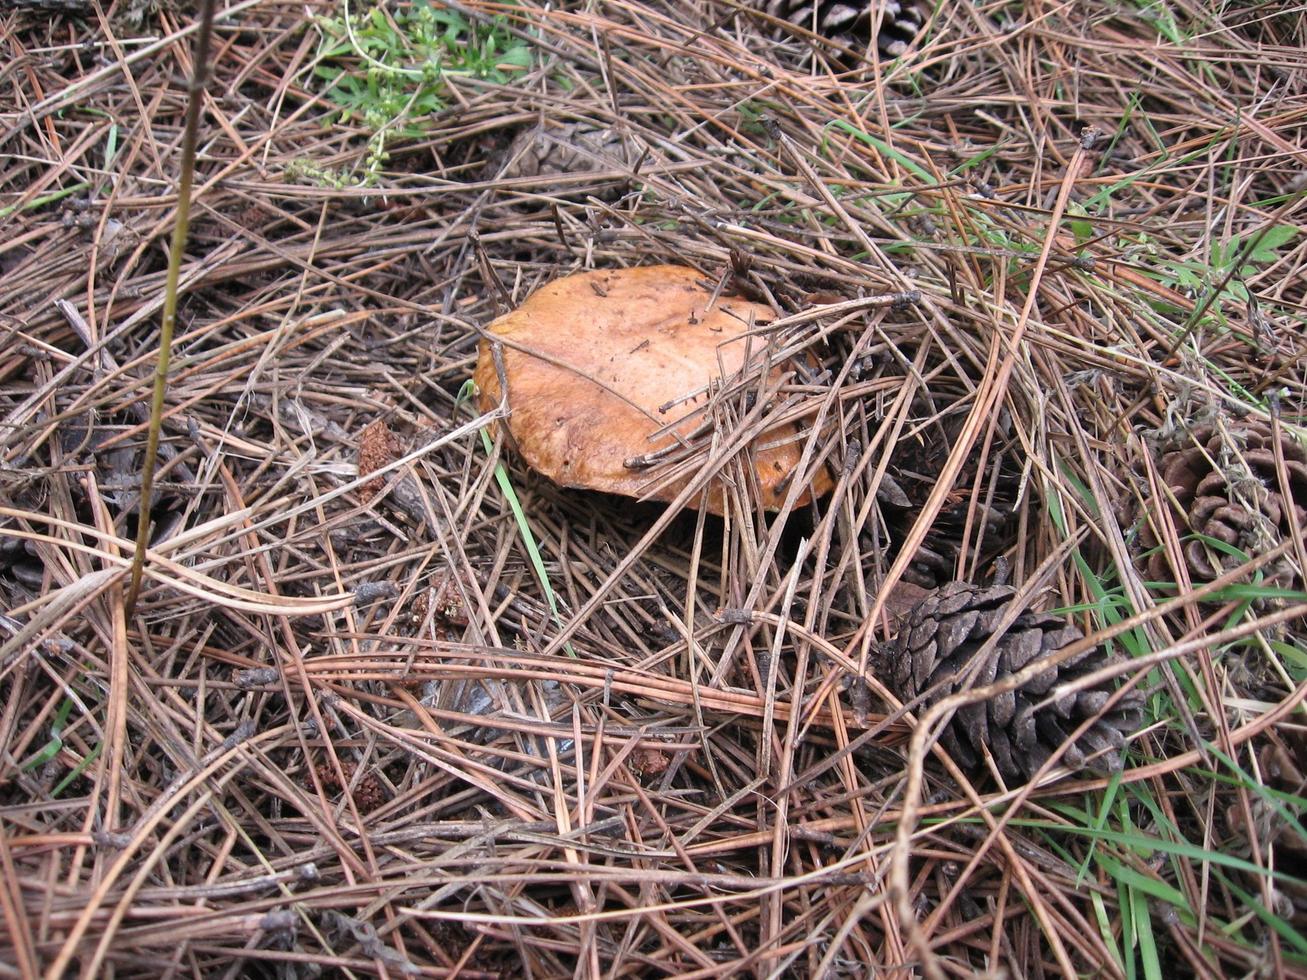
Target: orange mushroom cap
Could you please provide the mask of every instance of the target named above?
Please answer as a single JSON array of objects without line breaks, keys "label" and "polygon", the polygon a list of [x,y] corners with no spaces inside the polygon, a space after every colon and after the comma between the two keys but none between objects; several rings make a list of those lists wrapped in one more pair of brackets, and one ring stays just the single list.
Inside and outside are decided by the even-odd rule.
[{"label": "orange mushroom cap", "polygon": [[[490,323],[487,333],[502,342],[502,363],[508,390],[508,428],[518,449],[532,467],[562,485],[669,502],[686,486],[690,474],[660,485],[665,469],[636,463],[667,454],[703,423],[708,387],[738,372],[748,350],[759,351],[764,341],[743,337],[749,330],[776,317],[770,307],[733,297],[720,297],[708,308],[712,295],[696,270],[678,265],[575,273],[541,287],[517,309]],[[800,459],[803,443],[797,426],[783,422],[762,434],[750,450],[765,507],[779,508]],[[495,408],[502,395],[489,339],[483,339],[474,376],[484,412]],[[831,488],[825,469],[817,471],[798,503]],[[719,514],[724,500],[719,477],[710,486],[708,509]]]}]

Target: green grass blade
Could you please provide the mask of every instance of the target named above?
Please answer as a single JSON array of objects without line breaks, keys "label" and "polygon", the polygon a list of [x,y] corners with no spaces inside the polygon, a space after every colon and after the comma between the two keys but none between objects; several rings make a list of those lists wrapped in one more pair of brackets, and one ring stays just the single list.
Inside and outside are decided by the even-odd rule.
[{"label": "green grass blade", "polygon": [[[557,625],[562,625],[556,596],[536,540],[524,511],[509,478],[507,471],[502,462],[497,462],[495,468],[495,479],[514,517],[531,565],[544,593],[553,618]],[[475,383],[469,379],[461,388],[456,399],[456,409],[475,392]],[[493,441],[483,427],[480,432],[483,447],[489,457],[493,452]],[[563,647],[570,657],[576,658],[576,654],[569,641]]]}]

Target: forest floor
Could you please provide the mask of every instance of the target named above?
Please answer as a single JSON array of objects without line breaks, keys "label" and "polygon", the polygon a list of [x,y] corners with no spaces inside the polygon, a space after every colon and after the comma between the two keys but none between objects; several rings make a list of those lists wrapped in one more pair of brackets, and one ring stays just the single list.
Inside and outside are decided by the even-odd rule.
[{"label": "forest floor", "polygon": [[[1307,11],[1292,3],[941,3],[902,58],[851,52],[727,0],[353,5],[247,0],[217,10],[142,593],[130,611],[126,595],[199,12],[165,3],[38,7],[9,0],[0,14],[0,976],[871,976],[1307,976],[1307,593]],[[572,272],[688,264],[710,289],[770,307],[755,357],[714,389],[681,470],[719,479],[723,515],[558,485],[532,471],[469,386],[485,327],[543,285]],[[1093,711],[1028,743],[996,706],[1013,692],[1015,631],[980,644],[939,596],[959,595],[1065,652],[1043,712],[1074,687]],[[780,415],[800,421],[802,462],[771,512],[752,476],[750,439]],[[901,682],[946,655],[989,664],[947,700]],[[1134,713],[1126,738],[1075,743],[1124,704]],[[939,654],[922,654],[903,624],[938,630]],[[1015,779],[999,745],[1024,744]]]}]

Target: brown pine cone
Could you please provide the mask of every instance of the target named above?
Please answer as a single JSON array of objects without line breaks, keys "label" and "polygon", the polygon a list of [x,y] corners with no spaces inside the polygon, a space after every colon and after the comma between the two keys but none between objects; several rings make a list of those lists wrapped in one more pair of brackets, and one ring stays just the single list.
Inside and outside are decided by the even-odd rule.
[{"label": "brown pine cone", "polygon": [[0,577],[11,576],[21,585],[34,590],[40,590],[43,586],[45,571],[34,541],[21,538],[4,536],[4,529],[0,527]]},{"label": "brown pine cone", "polygon": [[[1021,484],[1021,462],[1007,440],[995,440],[987,457],[982,458],[982,444],[975,445],[954,480],[953,487],[904,574],[905,579],[924,588],[937,588],[959,577],[957,565],[970,515],[971,519],[968,553],[974,557],[978,541],[981,549],[981,568],[985,567],[992,556],[1005,550],[1013,542],[1010,534],[1017,492]],[[893,541],[897,544],[906,536],[937,487],[943,466],[961,434],[965,416],[954,412],[950,417],[923,430],[919,437],[901,441],[894,449],[892,463],[896,495],[879,495]],[[978,471],[983,465],[982,494],[973,509],[972,490]],[[990,490],[995,468],[1000,472],[993,494]]]},{"label": "brown pine cone", "polygon": [[[1229,803],[1225,811],[1227,838],[1220,844],[1223,852],[1248,860],[1255,860],[1251,842],[1256,839],[1259,852],[1264,855],[1273,847],[1278,875],[1275,889],[1276,913],[1301,930],[1307,926],[1307,858],[1307,842],[1294,820],[1286,819],[1286,813],[1296,814],[1298,809],[1265,792],[1248,795],[1253,824],[1249,825],[1244,808],[1236,802]],[[1258,751],[1258,772],[1264,786],[1275,793],[1290,797],[1302,797],[1307,788],[1307,741],[1297,727],[1286,727],[1271,734]]]},{"label": "brown pine cone", "polygon": [[506,178],[580,174],[622,169],[632,164],[631,153],[619,132],[611,128],[583,122],[570,122],[531,128],[518,134],[504,155],[505,165],[502,176]]},{"label": "brown pine cone", "polygon": [[[1270,425],[1255,420],[1231,426],[1225,431],[1211,423],[1194,428],[1182,446],[1162,454],[1158,476],[1171,495],[1162,505],[1169,507],[1183,542],[1184,559],[1191,581],[1209,581],[1242,563],[1243,559],[1213,547],[1203,537],[1222,542],[1251,557],[1272,549],[1289,536],[1291,519],[1307,527],[1307,449],[1287,432],[1280,441],[1288,477],[1288,497],[1282,493],[1276,471],[1273,437]],[[1173,582],[1176,577],[1148,514],[1159,504],[1146,500],[1139,524],[1139,548],[1148,553],[1145,570],[1152,581]],[[1287,560],[1264,567],[1265,583],[1301,588],[1303,572]]]},{"label": "brown pine cone", "polygon": [[[358,438],[357,462],[359,475],[364,476],[390,464],[404,454],[399,439],[391,430],[384,419],[376,419],[363,428]],[[377,476],[363,484],[359,490],[360,497],[366,502],[384,489],[386,477]]]},{"label": "brown pine cone", "polygon": [[[943,730],[940,741],[956,762],[967,768],[979,768],[987,748],[1006,781],[1027,781],[1086,719],[1098,719],[1062,754],[1061,763],[1072,770],[1083,766],[1091,754],[1107,751],[1093,761],[1098,768],[1118,769],[1126,735],[1141,726],[1143,699],[1131,692],[1099,718],[1114,687],[1110,684],[1069,693],[1057,693],[1055,687],[1075,680],[1109,662],[1101,652],[1093,648],[1044,671],[1015,690],[959,709]],[[970,680],[965,679],[977,651],[994,634],[1017,592],[1009,586],[982,587],[955,581],[926,595],[910,612],[896,637],[879,651],[880,676],[901,701],[909,702],[924,694],[924,707],[960,690],[983,687],[1012,674],[1082,638],[1081,630],[1050,614],[1024,609],[1001,635]]]},{"label": "brown pine cone", "polygon": [[358,782],[353,791],[353,801],[360,814],[368,814],[382,806],[387,800],[387,794],[379,777],[373,773],[368,773]]},{"label": "brown pine cone", "polygon": [[[386,802],[387,796],[381,780],[375,773],[369,772],[364,775],[353,788],[352,795],[354,803],[360,814],[366,814],[376,809]],[[342,786],[337,776],[335,767],[329,762],[322,762],[316,768],[318,777],[325,790],[332,792],[340,790]],[[347,784],[352,783],[356,767],[354,761],[342,760],[340,765]]]},{"label": "brown pine cone", "polygon": [[876,38],[877,46],[883,58],[894,58],[903,54],[921,30],[925,21],[925,14],[921,6],[911,0],[828,0],[768,0],[765,10],[768,14],[825,37],[855,51],[865,50],[875,21],[876,7],[880,8],[880,28]]}]

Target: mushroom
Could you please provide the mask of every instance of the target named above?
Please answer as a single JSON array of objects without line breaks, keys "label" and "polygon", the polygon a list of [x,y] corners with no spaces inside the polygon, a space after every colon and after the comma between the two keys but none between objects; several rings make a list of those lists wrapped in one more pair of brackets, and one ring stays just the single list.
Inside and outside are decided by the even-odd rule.
[{"label": "mushroom", "polygon": [[[709,390],[739,372],[748,351],[759,352],[764,342],[745,333],[776,316],[769,307],[734,297],[713,297],[693,268],[669,265],[575,273],[539,288],[520,307],[489,324],[474,375],[483,411],[492,410],[501,400],[500,375],[491,341],[502,344],[502,371],[507,387],[508,431],[527,464],[561,485],[662,501],[674,500],[692,477],[688,472],[668,480],[666,466],[689,455],[690,435],[704,426]],[[801,457],[804,436],[794,423],[781,423],[765,431],[749,448],[764,506],[772,510],[780,507]],[[798,502],[803,503],[830,488],[830,479],[823,469],[814,474]],[[720,477],[710,484],[707,508],[721,514],[724,498]],[[693,443],[700,448],[709,441],[700,433]],[[702,493],[691,505],[702,506]]]}]

